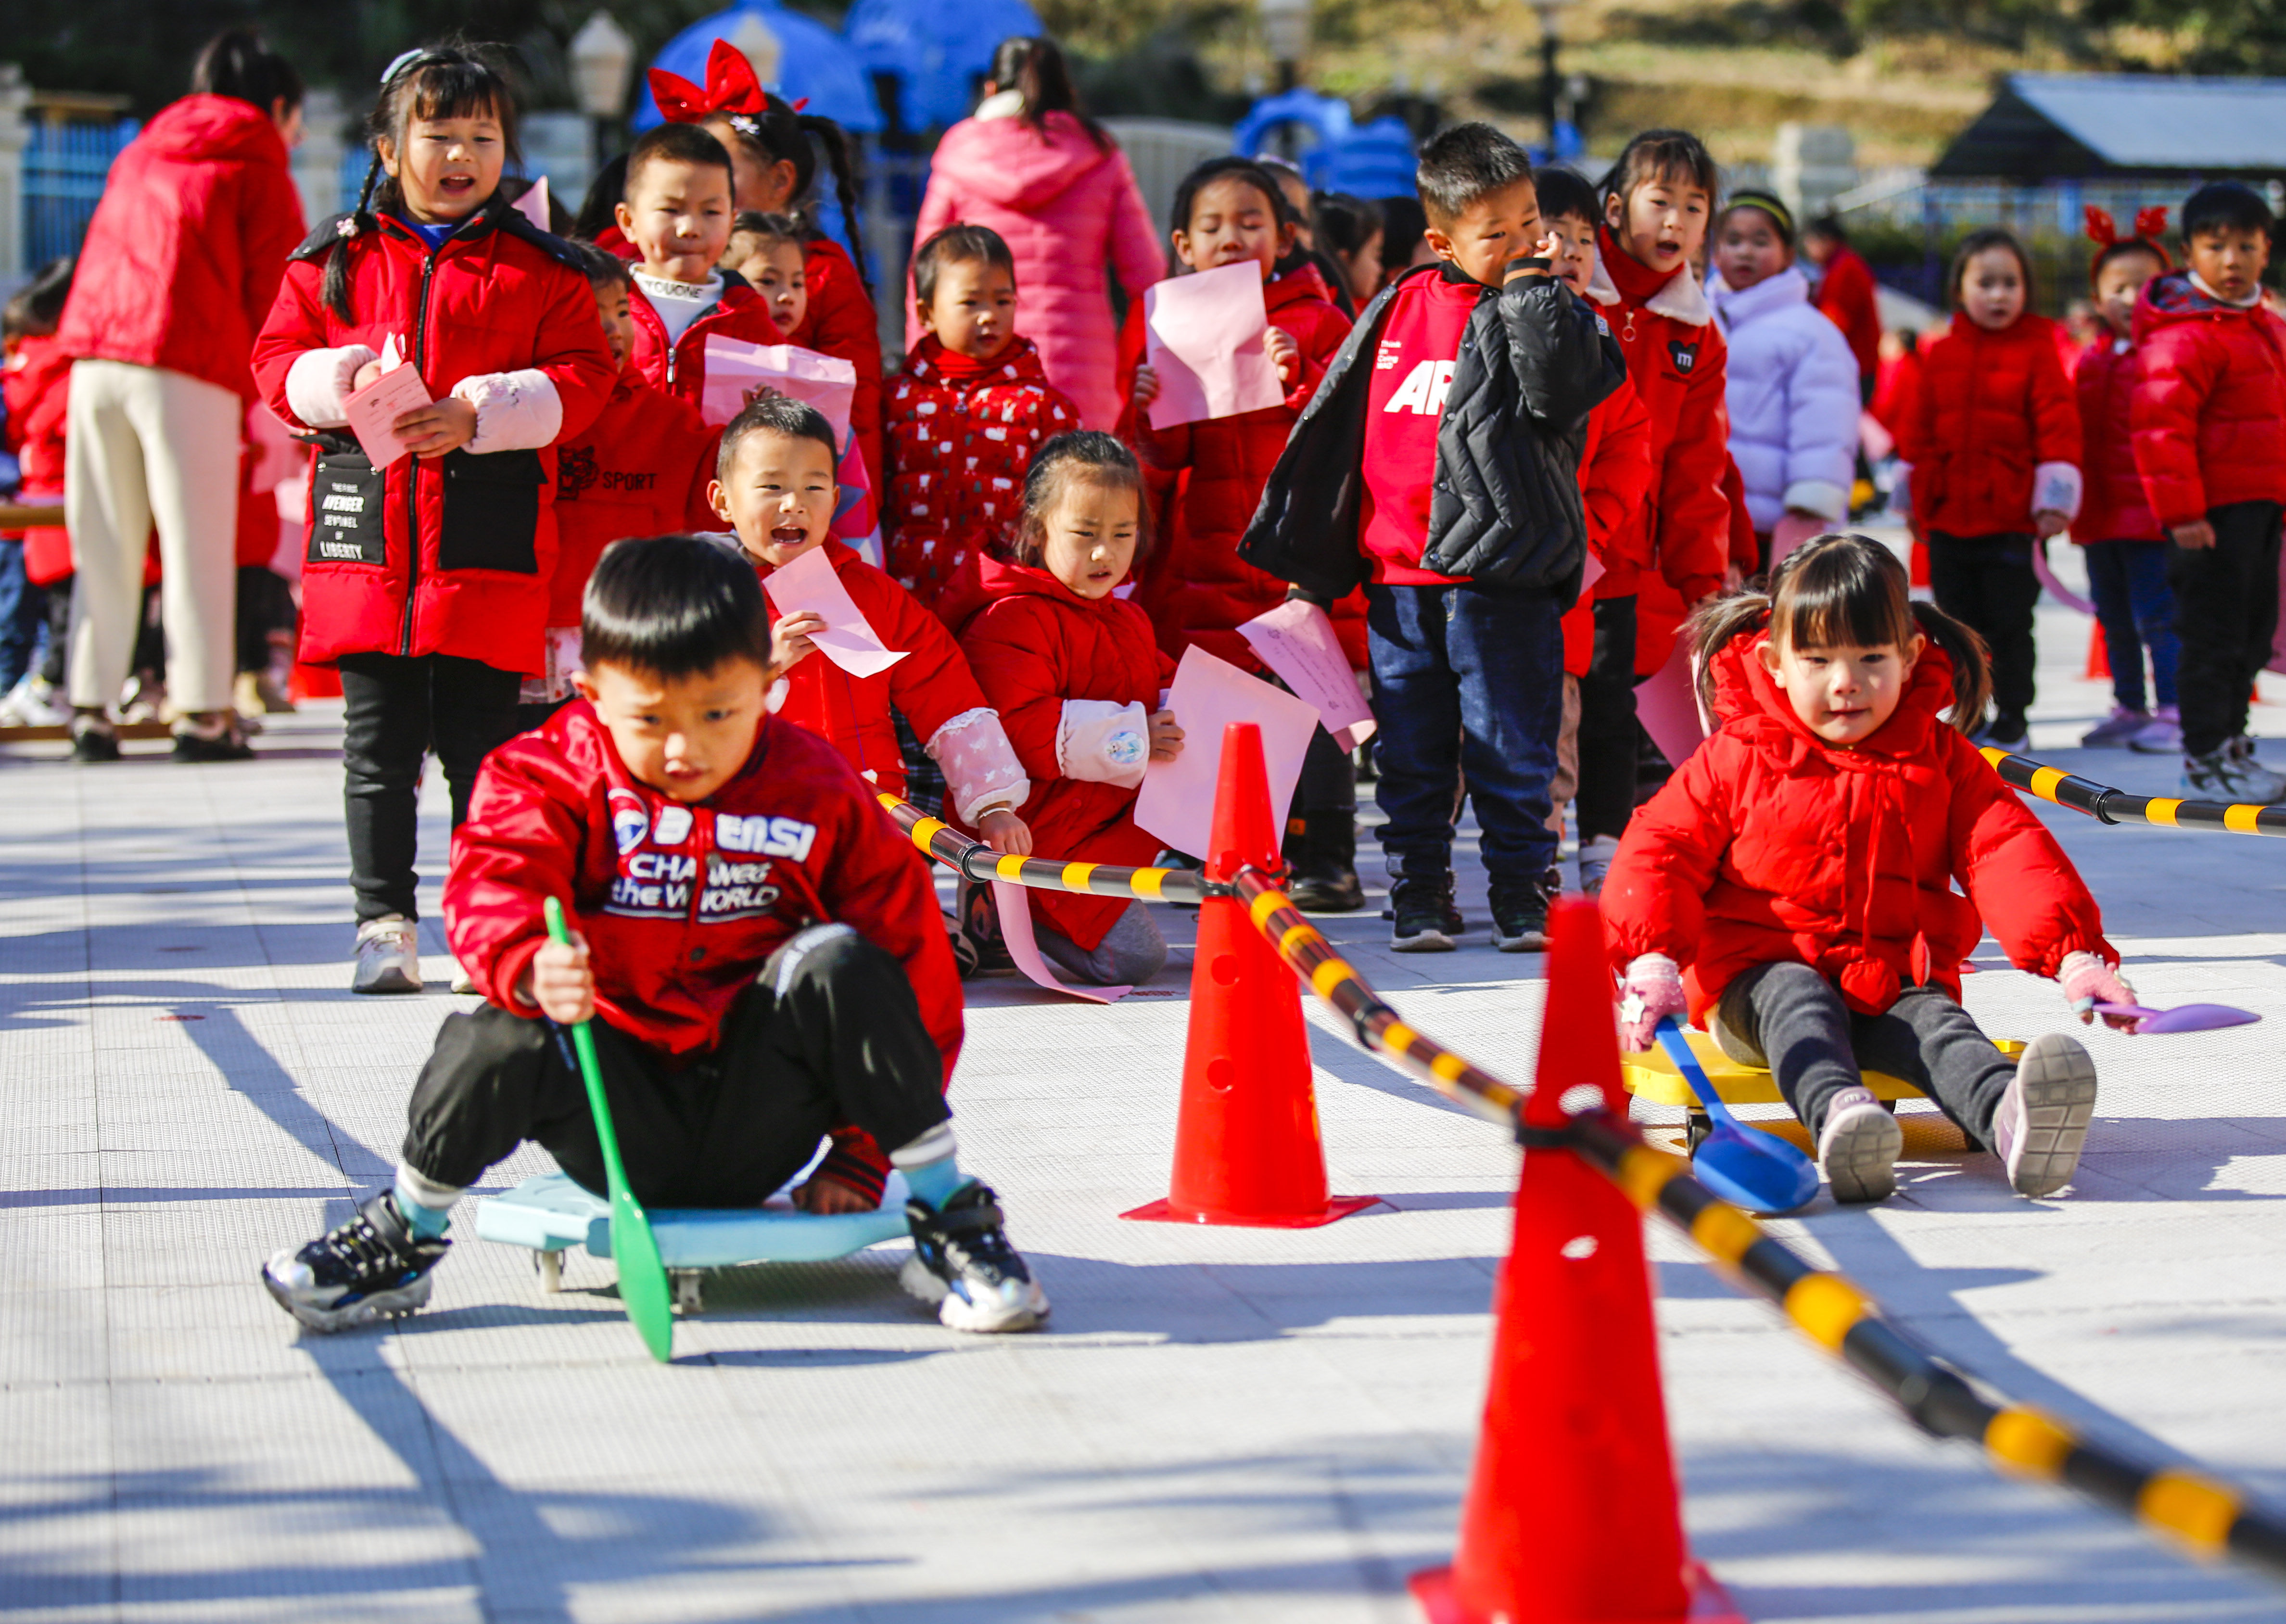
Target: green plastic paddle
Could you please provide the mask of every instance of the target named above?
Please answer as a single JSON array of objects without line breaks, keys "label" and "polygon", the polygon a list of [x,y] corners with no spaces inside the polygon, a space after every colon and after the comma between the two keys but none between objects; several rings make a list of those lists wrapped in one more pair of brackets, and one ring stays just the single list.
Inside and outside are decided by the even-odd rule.
[{"label": "green plastic paddle", "polygon": [[[618,1271],[621,1304],[653,1357],[662,1363],[672,1358],[673,1313],[668,1277],[647,1217],[628,1187],[603,1082],[601,1068],[588,1022],[582,1021],[569,1028],[593,1115],[606,1169],[610,1201],[611,1250]],[[568,946],[571,939],[562,903],[552,895],[545,900],[545,919],[551,938]]]}]

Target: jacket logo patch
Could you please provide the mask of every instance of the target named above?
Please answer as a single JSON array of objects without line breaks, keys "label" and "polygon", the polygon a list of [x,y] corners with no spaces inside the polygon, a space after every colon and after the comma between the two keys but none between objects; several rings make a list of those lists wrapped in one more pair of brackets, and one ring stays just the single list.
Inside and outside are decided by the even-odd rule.
[{"label": "jacket logo patch", "polygon": [[595,446],[564,447],[558,451],[558,500],[576,500],[598,481],[598,469]]},{"label": "jacket logo patch", "polygon": [[1375,365],[1376,371],[1394,369],[1400,363],[1402,343],[1400,340],[1384,338],[1379,342]]},{"label": "jacket logo patch", "polygon": [[1453,360],[1423,360],[1411,371],[1383,407],[1384,413],[1409,412],[1431,416],[1441,416],[1456,362]]},{"label": "jacket logo patch", "polygon": [[1677,371],[1686,375],[1691,374],[1694,367],[1698,347],[1696,343],[1686,343],[1679,340],[1669,340],[1668,347],[1671,362]]},{"label": "jacket logo patch", "polygon": [[615,790],[608,796],[611,812],[613,836],[618,851],[624,856],[642,844],[649,832],[649,816],[640,798],[629,791]]}]

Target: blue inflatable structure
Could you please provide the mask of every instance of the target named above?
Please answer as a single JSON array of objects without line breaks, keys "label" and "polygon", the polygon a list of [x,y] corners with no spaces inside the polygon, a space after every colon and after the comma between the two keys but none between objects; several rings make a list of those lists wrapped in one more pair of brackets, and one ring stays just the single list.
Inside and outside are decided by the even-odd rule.
[{"label": "blue inflatable structure", "polygon": [[1411,133],[1400,119],[1384,116],[1361,127],[1356,125],[1347,102],[1302,87],[1258,100],[1234,132],[1234,149],[1245,156],[1258,156],[1272,149],[1280,132],[1292,128],[1305,135],[1296,160],[1311,186],[1369,199],[1413,194],[1417,155]]},{"label": "blue inflatable structure", "polygon": [[1010,37],[1039,35],[1045,29],[1026,0],[857,0],[845,19],[845,39],[871,74],[890,75],[897,84],[897,114],[905,129],[917,132],[946,126],[966,117],[973,109],[976,83],[987,74],[998,43]]}]

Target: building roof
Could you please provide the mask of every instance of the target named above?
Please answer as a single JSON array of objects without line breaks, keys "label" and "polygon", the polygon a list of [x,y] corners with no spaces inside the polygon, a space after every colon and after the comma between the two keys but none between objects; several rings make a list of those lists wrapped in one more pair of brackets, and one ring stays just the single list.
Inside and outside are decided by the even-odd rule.
[{"label": "building roof", "polygon": [[1935,177],[1991,177],[2025,180],[2145,176],[2264,177],[2286,173],[2286,79],[2095,75],[2019,74],[2007,76],[1996,100],[1950,146],[1930,172]]}]

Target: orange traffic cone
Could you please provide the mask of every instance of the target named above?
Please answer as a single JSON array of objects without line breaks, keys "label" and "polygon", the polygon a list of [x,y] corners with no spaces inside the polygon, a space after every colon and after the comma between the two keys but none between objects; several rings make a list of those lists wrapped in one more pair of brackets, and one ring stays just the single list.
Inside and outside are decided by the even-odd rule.
[{"label": "orange traffic cone", "polygon": [[2101,622],[2092,621],[2090,640],[2084,674],[2085,680],[2107,680],[2112,674],[2108,652],[2108,646]]},{"label": "orange traffic cone", "polygon": [[[1451,1568],[1415,1574],[1411,1588],[1433,1624],[1743,1624],[1719,1584],[1687,1554],[1665,1421],[1641,1218],[1624,1194],[1567,1149],[1528,1148],[1516,1202],[1513,1246],[1495,1295],[1494,1353],[1480,1447],[1462,1512],[1459,1549]],[[1529,1127],[1562,1128],[1561,1095],[1584,1084],[1597,1086],[1613,1115],[1626,1115],[1599,916],[1592,902],[1561,902],[1551,918],[1549,981],[1535,1089],[1525,1113]]]},{"label": "orange traffic cone", "polygon": [[[1307,1039],[1296,978],[1234,897],[1214,897],[1201,906],[1173,1172],[1169,1197],[1121,1215],[1130,1219],[1278,1227],[1314,1227],[1376,1203],[1377,1197],[1330,1197],[1319,1130]],[[1273,871],[1281,866],[1258,725],[1234,722],[1226,727],[1205,874],[1211,879],[1228,880],[1244,865]]]}]

